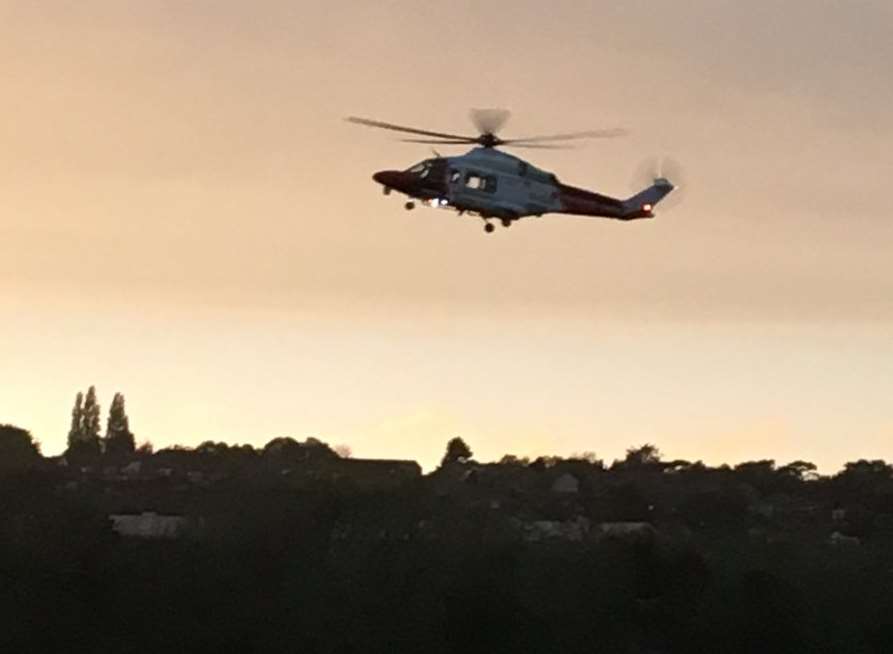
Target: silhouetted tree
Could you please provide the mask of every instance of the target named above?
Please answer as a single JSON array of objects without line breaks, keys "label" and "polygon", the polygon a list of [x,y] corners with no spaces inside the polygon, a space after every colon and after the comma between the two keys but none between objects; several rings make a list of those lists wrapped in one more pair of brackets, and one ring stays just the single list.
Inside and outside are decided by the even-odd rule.
[{"label": "silhouetted tree", "polygon": [[68,447],[65,455],[70,459],[78,461],[84,461],[94,459],[100,455],[101,451],[99,435],[100,431],[100,408],[96,398],[95,387],[90,386],[86,398],[79,392],[76,397],[75,405],[72,412],[71,427],[68,436]]},{"label": "silhouetted tree", "polygon": [[529,466],[533,471],[541,472],[553,467],[562,462],[561,457],[555,456],[538,456]]},{"label": "silhouetted tree", "polygon": [[527,457],[522,457],[520,458],[514,455],[506,454],[500,459],[499,464],[506,466],[525,466],[529,465],[530,461]]},{"label": "silhouetted tree", "polygon": [[230,448],[228,444],[224,442],[216,442],[209,440],[201,443],[195,448],[195,452],[200,455],[208,457],[220,457],[226,455]]},{"label": "silhouetted tree", "polygon": [[569,459],[577,461],[583,461],[589,463],[589,464],[598,468],[604,468],[604,462],[599,458],[595,452],[589,451],[585,451],[581,453],[573,453]]},{"label": "silhouetted tree", "polygon": [[751,486],[763,494],[771,493],[779,489],[778,479],[775,466],[775,461],[767,459],[740,463],[734,467],[735,476],[741,481]]},{"label": "silhouetted tree", "polygon": [[893,478],[893,465],[889,464],[883,460],[869,460],[861,459],[855,462],[850,462],[846,463],[843,470],[835,478],[853,483],[858,486],[864,483],[875,483],[879,481],[886,481]]},{"label": "silhouetted tree", "polygon": [[338,454],[326,443],[313,437],[309,437],[303,442],[303,447],[306,451],[307,459],[311,461],[321,461],[339,458]]},{"label": "silhouetted tree", "polygon": [[336,459],[340,456],[325,443],[315,438],[309,437],[302,443],[290,437],[280,437],[272,440],[265,445],[262,452],[264,458],[282,463],[294,464],[299,463],[317,463]]},{"label": "silhouetted tree", "polygon": [[124,396],[120,393],[115,393],[109,412],[106,434],[104,439],[105,453],[110,456],[128,456],[133,454],[135,450],[135,441],[134,436],[129,429],[129,420],[125,410]]},{"label": "silhouetted tree", "polygon": [[100,420],[101,409],[96,396],[95,386],[90,386],[84,401],[83,414],[83,439],[99,441],[101,427]]},{"label": "silhouetted tree", "polygon": [[72,410],[72,415],[70,429],[68,435],[68,447],[71,448],[72,444],[80,440],[83,432],[83,392],[78,392],[76,396],[75,404]]},{"label": "silhouetted tree", "polygon": [[229,445],[224,442],[205,441],[195,448],[195,450],[187,454],[187,459],[192,457],[191,466],[209,471],[213,471],[230,475],[234,475],[246,470],[256,462],[258,454],[251,445]]},{"label": "silhouetted tree", "polygon": [[794,478],[799,481],[803,481],[815,478],[817,468],[815,464],[801,460],[797,460],[779,468],[777,473]]},{"label": "silhouetted tree", "polygon": [[454,437],[448,442],[445,454],[441,463],[442,466],[454,463],[464,463],[471,459],[473,455],[471,450],[461,437]]},{"label": "silhouetted tree", "polygon": [[832,484],[839,494],[849,501],[856,501],[870,505],[885,512],[893,508],[893,465],[889,464],[883,460],[862,460],[846,463],[844,469],[832,478]]},{"label": "silhouetted tree", "polygon": [[659,465],[662,454],[658,448],[652,444],[646,444],[636,448],[629,448],[627,451],[621,467],[632,468],[638,468],[655,467]]},{"label": "silhouetted tree", "polygon": [[25,471],[34,465],[40,458],[39,448],[34,442],[30,433],[26,430],[10,425],[0,425],[0,475]]}]

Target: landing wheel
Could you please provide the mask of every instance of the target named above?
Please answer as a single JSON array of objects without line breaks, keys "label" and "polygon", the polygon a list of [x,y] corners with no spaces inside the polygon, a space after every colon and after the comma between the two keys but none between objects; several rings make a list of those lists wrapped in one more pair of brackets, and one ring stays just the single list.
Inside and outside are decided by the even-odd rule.
[{"label": "landing wheel", "polygon": [[509,218],[502,218],[501,221],[502,226],[506,228],[510,227],[513,221]]},{"label": "landing wheel", "polygon": [[495,227],[493,224],[488,222],[489,223],[486,223],[484,228],[486,233],[491,233],[494,231]]},{"label": "landing wheel", "polygon": [[386,187],[383,187],[383,193],[384,195],[388,195],[391,193],[391,189],[392,188],[384,186]]},{"label": "landing wheel", "polygon": [[415,203],[411,201],[407,201],[404,206],[407,211],[412,210],[415,208]]}]

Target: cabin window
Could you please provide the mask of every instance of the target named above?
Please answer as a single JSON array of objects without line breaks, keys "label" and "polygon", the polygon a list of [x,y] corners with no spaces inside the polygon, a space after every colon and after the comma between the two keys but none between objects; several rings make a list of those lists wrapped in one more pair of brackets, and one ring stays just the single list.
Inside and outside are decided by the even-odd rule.
[{"label": "cabin window", "polygon": [[434,160],[427,160],[414,165],[407,170],[408,173],[416,175],[422,178],[426,178],[431,174]]},{"label": "cabin window", "polygon": [[492,193],[496,192],[497,186],[497,177],[492,175],[487,175],[485,176],[475,172],[469,172],[465,178],[465,184],[466,188]]},{"label": "cabin window", "polygon": [[455,169],[451,169],[449,177],[450,183],[458,183],[461,177],[461,172]]}]

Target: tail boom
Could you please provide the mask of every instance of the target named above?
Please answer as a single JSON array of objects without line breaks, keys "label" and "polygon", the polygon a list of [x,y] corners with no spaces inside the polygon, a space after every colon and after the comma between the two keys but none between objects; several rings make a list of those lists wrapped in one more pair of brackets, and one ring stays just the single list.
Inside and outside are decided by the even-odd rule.
[{"label": "tail boom", "polygon": [[676,188],[666,179],[657,179],[652,186],[625,200],[621,200],[582,189],[565,185],[559,187],[559,193],[560,211],[567,214],[611,218],[621,220],[630,220],[654,217],[653,208],[670,193]]}]

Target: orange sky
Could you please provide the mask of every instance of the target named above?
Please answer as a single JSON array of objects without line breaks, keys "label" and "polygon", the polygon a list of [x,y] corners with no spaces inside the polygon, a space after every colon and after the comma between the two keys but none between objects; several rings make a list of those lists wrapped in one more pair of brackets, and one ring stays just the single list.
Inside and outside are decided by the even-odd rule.
[{"label": "orange sky", "polygon": [[[693,3],[504,2],[470,3],[19,2],[0,2],[0,420],[30,428],[50,454],[62,450],[75,392],[96,383],[104,409],[116,390],[126,393],[134,432],[159,446],[212,439],[259,444],[284,434],[350,444],[357,456],[402,456],[434,464],[449,437],[462,434],[480,457],[593,450],[610,460],[630,445],[653,440],[670,456],[718,461],[762,457],[811,459],[828,471],[857,456],[892,458],[893,337],[893,200],[888,191],[893,165],[891,9],[884,2]],[[463,133],[471,106],[505,106],[515,111],[505,135],[622,126],[631,136],[531,157],[566,181],[625,197],[636,162],[654,153],[670,152],[688,168],[685,203],[655,220],[628,224],[557,216],[528,220],[486,237],[478,220],[433,210],[405,212],[396,196],[384,198],[369,177],[377,169],[407,166],[430,152],[340,120],[349,113]]]}]

